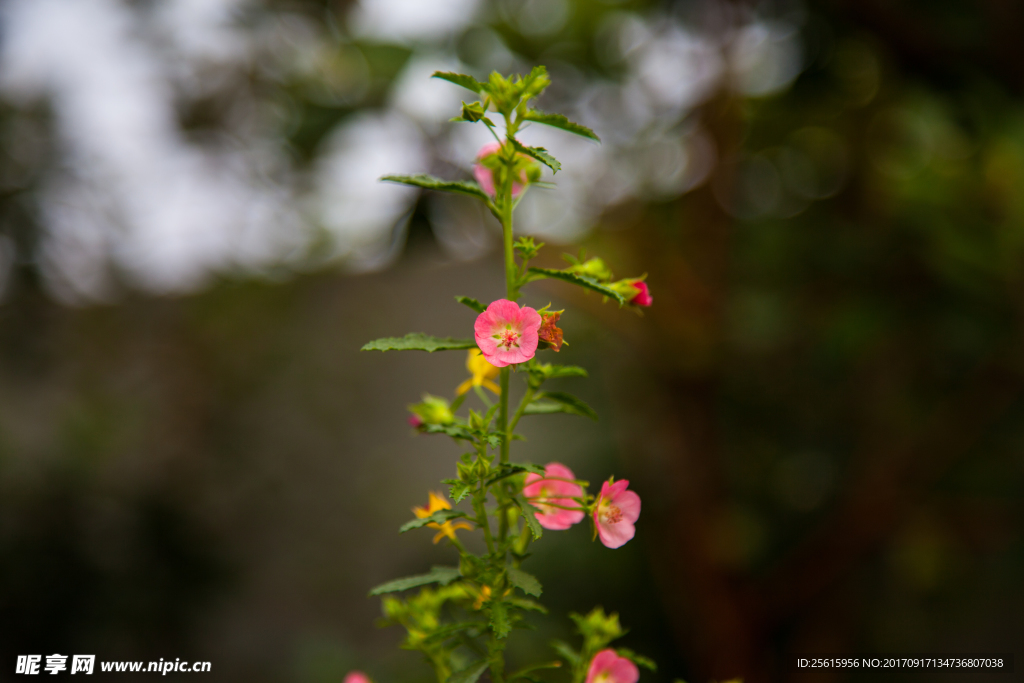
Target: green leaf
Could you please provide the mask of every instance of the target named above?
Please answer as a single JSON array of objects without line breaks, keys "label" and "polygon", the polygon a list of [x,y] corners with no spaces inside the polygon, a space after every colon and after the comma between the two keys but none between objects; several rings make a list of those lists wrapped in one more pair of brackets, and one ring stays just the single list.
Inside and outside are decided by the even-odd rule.
[{"label": "green leaf", "polygon": [[570,665],[574,667],[578,665],[580,661],[580,655],[571,646],[564,642],[559,640],[552,640],[550,644],[555,651],[569,662]]},{"label": "green leaf", "polygon": [[543,113],[537,110],[532,109],[527,112],[524,118],[529,121],[551,126],[600,142],[600,138],[590,129],[572,121],[563,115],[559,114],[555,114]]},{"label": "green leaf", "polygon": [[391,337],[379,339],[366,343],[360,351],[377,350],[381,351],[396,350],[420,350],[430,352],[441,350],[459,350],[476,348],[475,340],[469,339],[456,339],[448,337],[442,338],[419,333],[411,333],[401,337]]},{"label": "green leaf", "polygon": [[521,609],[535,611],[545,614],[548,614],[548,609],[538,602],[527,598],[515,597],[508,597],[505,601]]},{"label": "green leaf", "polygon": [[469,621],[452,624],[442,627],[432,633],[422,640],[425,643],[434,643],[446,640],[451,637],[465,631],[470,631],[474,629],[478,629],[477,634],[470,634],[471,637],[480,633],[486,625],[482,622],[478,621]]},{"label": "green leaf", "polygon": [[533,402],[526,407],[523,412],[524,415],[537,415],[548,414],[565,413],[566,411],[564,406],[560,404],[552,402],[541,402]]},{"label": "green leaf", "polygon": [[448,181],[425,174],[416,174],[414,175],[389,175],[381,177],[379,180],[409,185],[432,190],[448,192],[470,196],[489,202],[490,198],[480,187],[477,183],[470,181]]},{"label": "green leaf", "polygon": [[548,378],[573,377],[573,376],[584,377],[589,377],[587,370],[578,366],[564,365],[552,365],[550,372],[546,373]]},{"label": "green leaf", "polygon": [[449,491],[449,495],[452,500],[453,504],[457,504],[466,497],[472,488],[471,484],[464,482],[458,481],[451,484]]},{"label": "green leaf", "polygon": [[657,666],[655,662],[649,658],[638,654],[628,648],[616,648],[619,655],[632,661],[636,664],[645,668],[653,672],[657,672]]},{"label": "green leaf", "polygon": [[483,85],[473,77],[468,75],[451,72],[443,72],[437,71],[431,77],[442,79],[462,87],[479,94],[483,91]]},{"label": "green leaf", "polygon": [[506,604],[500,600],[492,600],[490,603],[490,623],[494,633],[497,638],[502,639],[506,637],[511,630],[511,622],[510,622]]},{"label": "green leaf", "polygon": [[537,597],[541,597],[542,589],[540,582],[532,575],[520,569],[511,566],[507,571],[510,583],[521,590],[525,593]]},{"label": "green leaf", "polygon": [[597,421],[598,417],[595,411],[587,404],[579,398],[564,392],[544,392],[538,394],[536,400],[540,403],[531,403],[523,413],[540,414],[561,412],[583,416]]},{"label": "green leaf", "polygon": [[400,527],[400,533],[425,526],[431,523],[443,524],[455,518],[466,517],[464,512],[456,510],[443,509],[435,512],[427,517],[419,518],[406,523]]},{"label": "green leaf", "polygon": [[423,432],[431,434],[444,434],[449,436],[454,439],[471,441],[475,441],[475,435],[465,425],[454,423],[447,424],[428,424],[424,425],[420,428]]},{"label": "green leaf", "polygon": [[457,672],[453,673],[449,678],[447,683],[475,683],[483,673],[489,666],[489,661],[485,660],[480,660],[471,664]]},{"label": "green leaf", "polygon": [[523,668],[508,676],[506,680],[510,681],[522,678],[531,678],[527,675],[534,671],[545,669],[558,668],[562,667],[562,662],[558,661],[553,661],[545,663],[528,666]]},{"label": "green leaf", "polygon": [[546,473],[543,467],[530,463],[516,464],[504,463],[499,465],[493,476],[485,482],[488,486],[504,478],[525,472],[531,472],[542,476]]},{"label": "green leaf", "polygon": [[511,140],[516,150],[546,165],[555,173],[562,169],[560,162],[547,152],[546,148],[538,147],[530,147],[522,145],[519,141],[512,138]]},{"label": "green leaf", "polygon": [[620,293],[590,277],[577,274],[562,270],[532,267],[527,270],[530,275],[528,281],[546,278],[555,278],[598,292],[605,296],[612,298],[621,304],[625,304],[626,300]]},{"label": "green leaf", "polygon": [[387,593],[397,592],[432,583],[439,583],[443,586],[448,584],[460,577],[459,569],[452,567],[434,566],[429,573],[421,575],[407,577],[387,582],[374,588],[369,593],[369,597]]},{"label": "green leaf", "polygon": [[474,298],[463,296],[455,296],[456,301],[472,309],[478,313],[482,313],[486,311],[486,306]]},{"label": "green leaf", "polygon": [[521,493],[513,497],[513,501],[523,514],[526,522],[529,527],[534,539],[539,539],[543,532],[541,527],[535,516],[536,512],[534,507],[524,499]]}]

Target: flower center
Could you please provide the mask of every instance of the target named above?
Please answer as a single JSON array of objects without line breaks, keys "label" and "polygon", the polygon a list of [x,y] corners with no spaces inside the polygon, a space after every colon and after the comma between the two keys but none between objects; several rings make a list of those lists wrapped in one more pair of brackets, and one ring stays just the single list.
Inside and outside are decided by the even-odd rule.
[{"label": "flower center", "polygon": [[521,335],[511,329],[504,329],[498,336],[498,346],[504,348],[506,351],[519,346],[518,342]]},{"label": "flower center", "polygon": [[601,507],[601,511],[600,515],[602,520],[605,524],[614,524],[619,523],[622,519],[622,512],[619,507],[609,503],[604,503]]}]

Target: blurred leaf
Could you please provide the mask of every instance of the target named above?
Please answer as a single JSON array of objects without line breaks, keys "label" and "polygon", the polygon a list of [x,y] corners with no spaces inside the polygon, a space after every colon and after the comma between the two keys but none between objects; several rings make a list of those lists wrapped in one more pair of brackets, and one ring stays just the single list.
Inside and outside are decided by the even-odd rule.
[{"label": "blurred leaf", "polygon": [[476,299],[464,296],[456,296],[455,299],[460,303],[470,308],[479,313],[485,312],[486,308],[483,304]]},{"label": "blurred leaf", "polygon": [[474,683],[489,666],[488,660],[480,660],[459,671],[452,674],[447,683]]},{"label": "blurred leaf", "polygon": [[445,586],[461,576],[458,569],[453,567],[434,566],[429,573],[393,580],[375,587],[369,593],[369,597],[387,593],[403,591],[412,588],[432,583],[438,583]]},{"label": "blurred leaf", "polygon": [[509,580],[512,585],[520,589],[525,593],[536,597],[540,597],[542,592],[542,587],[539,581],[532,575],[520,569],[511,566],[507,571]]},{"label": "blurred leaf", "polygon": [[546,414],[562,412],[587,417],[596,421],[598,417],[595,411],[587,404],[579,398],[564,392],[540,392],[534,402],[524,410],[524,414]]},{"label": "blurred leaf", "polygon": [[530,472],[544,476],[545,471],[543,467],[530,463],[512,464],[502,463],[494,474],[486,483],[488,486],[504,478],[525,472]]},{"label": "blurred leaf", "polygon": [[465,425],[454,423],[448,424],[428,424],[424,425],[420,428],[423,432],[433,434],[444,434],[456,439],[471,441],[475,441],[476,435]]},{"label": "blurred leaf", "polygon": [[563,115],[543,113],[537,110],[532,109],[526,113],[525,119],[531,121],[554,127],[600,142],[600,138],[590,129],[572,121]]},{"label": "blurred leaf", "polygon": [[437,71],[431,77],[442,79],[467,89],[478,94],[482,92],[484,88],[482,84],[473,77],[468,75],[451,72],[443,72]]},{"label": "blurred leaf", "polygon": [[545,278],[556,278],[597,292],[607,297],[612,298],[621,304],[626,302],[623,296],[613,289],[588,276],[584,276],[562,270],[532,267],[527,270],[530,275],[527,282]]},{"label": "blurred leaf", "polygon": [[657,666],[655,662],[649,658],[638,654],[628,648],[616,648],[619,655],[632,661],[636,664],[645,668],[653,672],[657,672]]},{"label": "blurred leaf", "polygon": [[379,180],[409,185],[432,190],[461,194],[473,197],[489,202],[490,198],[480,187],[477,183],[470,181],[448,181],[425,174],[416,174],[414,175],[389,175],[381,177]]},{"label": "blurred leaf", "polygon": [[435,512],[429,516],[412,520],[404,524],[400,528],[400,534],[404,532],[425,526],[430,523],[443,524],[453,519],[466,517],[465,513],[461,511],[448,509],[444,509]]},{"label": "blurred leaf", "polygon": [[505,638],[511,630],[511,625],[508,614],[507,606],[502,600],[492,600],[490,603],[490,610],[491,618],[490,623],[496,637],[500,639]]},{"label": "blurred leaf", "polygon": [[527,598],[515,597],[507,597],[507,602],[521,609],[540,612],[547,615],[548,609],[538,602]]},{"label": "blurred leaf", "polygon": [[378,339],[364,344],[360,351],[373,350],[387,351],[392,350],[420,350],[431,352],[442,350],[460,350],[476,348],[476,342],[471,339],[440,338],[420,333],[410,333],[402,337],[391,337]]},{"label": "blurred leaf", "polygon": [[580,656],[578,652],[574,650],[571,646],[564,642],[559,640],[552,640],[550,644],[552,648],[568,661],[571,666],[577,666],[580,662]]},{"label": "blurred leaf", "polygon": [[534,539],[539,539],[543,532],[542,528],[536,518],[536,513],[535,509],[520,493],[514,496],[513,501],[521,511],[530,529]]},{"label": "blurred leaf", "polygon": [[523,145],[517,140],[511,139],[512,143],[516,150],[546,165],[555,173],[562,169],[560,162],[547,152],[546,148],[540,147],[530,147]]},{"label": "blurred leaf", "polygon": [[[424,643],[439,642],[447,639],[462,632],[478,629],[478,632],[483,630],[485,623],[478,621],[471,621],[467,622],[460,622],[443,627],[433,632],[423,640]],[[477,634],[469,634],[472,637]]]},{"label": "blurred leaf", "polygon": [[528,666],[523,668],[508,676],[507,680],[510,681],[520,678],[527,678],[531,680],[535,680],[526,675],[532,672],[544,669],[559,668],[562,666],[562,662],[558,661],[544,663]]}]

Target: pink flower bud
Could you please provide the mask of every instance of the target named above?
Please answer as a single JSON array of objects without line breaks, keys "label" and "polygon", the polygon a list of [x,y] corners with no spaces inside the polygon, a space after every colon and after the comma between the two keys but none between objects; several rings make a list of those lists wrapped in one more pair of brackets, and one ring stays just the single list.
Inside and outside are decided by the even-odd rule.
[{"label": "pink flower bud", "polygon": [[620,480],[613,483],[604,482],[593,513],[593,518],[601,541],[605,546],[613,549],[620,547],[633,538],[635,533],[634,525],[639,516],[641,508],[640,497],[635,492],[627,490],[629,484],[628,480]]},{"label": "pink flower bud", "polygon": [[646,283],[642,281],[637,281],[631,284],[636,288],[637,292],[629,302],[630,303],[641,306],[648,307],[652,305],[653,301]]},{"label": "pink flower bud", "polygon": [[526,476],[523,495],[530,503],[542,511],[535,515],[541,526],[550,530],[565,530],[584,519],[585,513],[573,498],[583,497],[583,488],[574,482],[575,476],[569,468],[558,463],[551,463],[546,466],[544,478],[532,472]]},{"label": "pink flower bud", "polygon": [[521,308],[514,302],[502,299],[493,302],[477,318],[474,326],[476,343],[486,360],[492,365],[499,368],[527,361],[534,357],[539,341],[538,332],[542,321],[540,316],[535,309],[525,306]]},{"label": "pink flower bud", "polygon": [[609,648],[599,652],[594,656],[587,673],[586,683],[636,683],[639,678],[639,672],[637,666],[627,658],[618,656],[615,650]]},{"label": "pink flower bud", "polygon": [[[477,162],[473,168],[474,176],[481,187],[488,195],[494,196],[496,191],[494,177],[494,171],[481,163],[479,161],[500,151],[501,147],[500,143],[494,142],[482,147],[478,153]],[[521,193],[528,182],[525,171],[522,171],[518,179],[514,180],[512,188],[512,196],[515,197]]]},{"label": "pink flower bud", "polygon": [[347,673],[343,680],[343,683],[372,683],[371,679],[364,673],[360,671],[352,671]]}]

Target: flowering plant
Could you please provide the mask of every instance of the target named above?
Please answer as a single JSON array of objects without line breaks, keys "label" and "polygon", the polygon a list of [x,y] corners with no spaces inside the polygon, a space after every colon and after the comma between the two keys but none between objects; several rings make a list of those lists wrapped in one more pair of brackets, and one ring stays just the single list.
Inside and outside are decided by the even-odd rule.
[{"label": "flowering plant", "polygon": [[[502,226],[507,297],[484,305],[469,296],[455,299],[477,312],[473,338],[440,338],[419,333],[369,342],[362,350],[469,350],[466,366],[471,376],[457,387],[453,401],[430,395],[411,407],[410,423],[421,433],[446,435],[469,448],[456,463],[456,477],[444,480],[449,496],[431,490],[426,506],[414,508],[415,518],[400,528],[401,533],[423,527],[436,530],[433,543],[447,541],[459,554],[458,566],[436,567],[426,574],[399,579],[374,588],[370,595],[382,595],[386,621],[406,627],[405,648],[421,651],[436,671],[438,683],[473,683],[488,670],[492,683],[519,680],[535,681],[537,670],[568,665],[572,683],[637,683],[639,665],[653,668],[653,662],[624,648],[606,647],[624,633],[616,616],[597,608],[585,616],[571,615],[584,641],[578,650],[561,641],[552,644],[561,659],[507,673],[503,655],[511,630],[530,611],[546,612],[536,599],[542,594],[541,582],[521,568],[531,543],[541,538],[544,530],[565,531],[586,519],[592,520],[594,536],[609,548],[618,548],[633,538],[642,502],[625,480],[604,482],[597,496],[586,492],[588,484],[559,462],[543,466],[509,459],[519,420],[534,414],[565,413],[597,418],[587,403],[565,392],[544,389],[551,379],[588,376],[584,368],[540,362],[538,351],[558,352],[565,343],[558,323],[563,312],[517,304],[522,286],[548,277],[590,290],[622,305],[651,306],[652,300],[643,277],[615,281],[603,260],[568,257],[568,268],[553,269],[528,266],[543,246],[527,236],[514,241],[513,212],[532,186],[541,185],[542,165],[556,173],[562,166],[545,148],[524,146],[515,136],[528,123],[544,124],[598,141],[594,132],[558,114],[542,113],[529,105],[550,83],[545,67],[536,67],[528,76],[505,77],[493,72],[486,83],[461,74],[439,72],[433,75],[474,92],[478,101],[464,105],[456,121],[484,124],[496,139],[477,154],[473,181],[448,181],[426,175],[386,176],[383,180],[474,197],[484,203]],[[486,551],[470,553],[456,532],[480,531]],[[510,403],[510,382],[513,371],[525,380],[525,391],[513,412]],[[458,415],[471,390],[481,406]],[[503,136],[489,116],[493,112],[503,117]],[[453,507],[467,501],[466,510]]]}]

